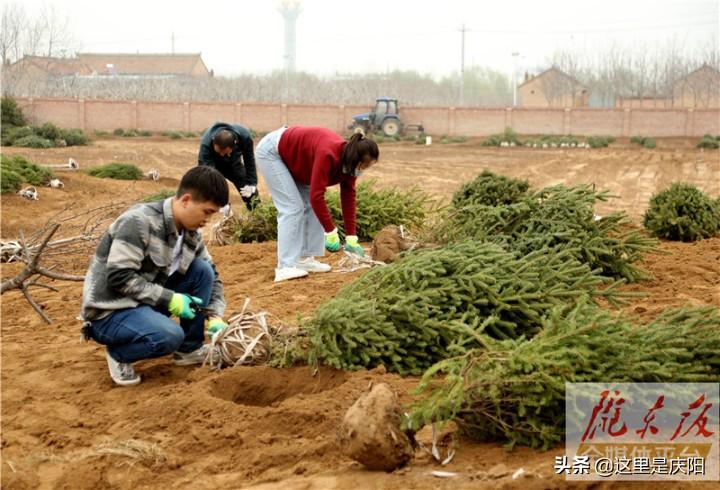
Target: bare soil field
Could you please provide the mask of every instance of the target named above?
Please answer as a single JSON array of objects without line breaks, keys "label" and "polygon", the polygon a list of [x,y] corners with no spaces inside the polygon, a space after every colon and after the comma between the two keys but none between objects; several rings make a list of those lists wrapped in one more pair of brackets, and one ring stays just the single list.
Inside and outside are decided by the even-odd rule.
[{"label": "bare soil field", "polygon": [[[554,474],[553,464],[563,447],[544,452],[521,448],[506,453],[501,444],[461,440],[454,461],[442,468],[421,451],[409,466],[393,473],[370,472],[340,454],[334,436],[344,413],[371,382],[388,382],[408,402],[418,378],[403,378],[380,369],[347,373],[321,367],[316,374],[306,365],[289,369],[242,367],[218,371],[174,366],[167,358],[137,363],[144,382],[133,388],[116,388],[108,374],[102,346],[79,341],[79,312],[82,283],[54,281],[59,293],[39,288],[32,292],[54,323],[47,326],[16,289],[2,296],[1,414],[2,488],[79,489],[222,488],[287,489],[584,488],[623,488],[620,484],[579,485]],[[591,183],[619,196],[597,208],[597,214],[623,209],[639,224],[651,194],[677,180],[689,181],[714,197],[720,194],[720,153],[695,149],[691,139],[660,139],[656,150],[643,149],[622,140],[604,149],[561,149],[485,148],[476,139],[462,144],[423,146],[410,143],[382,144],[380,163],[366,173],[381,185],[418,186],[441,199],[448,199],[462,182],[470,180],[484,169],[529,180],[532,186]],[[33,232],[59,211],[72,204],[78,211],[110,202],[134,202],[161,189],[176,188],[180,176],[195,163],[198,139],[171,140],[159,138],[103,138],[88,146],[42,150],[3,148],[5,155],[23,154],[38,163],[63,164],[71,156],[84,168],[116,161],[134,163],[145,171],[157,167],[162,180],[129,182],[98,179],[80,173],[58,172],[65,189],[41,188],[39,201],[28,201],[16,195],[2,196],[2,239],[17,239],[20,231]],[[255,310],[265,310],[292,326],[362,272],[348,274],[333,272],[279,284],[274,284],[275,242],[259,244],[236,244],[210,248],[226,287],[228,314],[240,309],[248,296]],[[695,243],[661,243],[663,254],[646,256],[645,265],[655,279],[626,286],[626,290],[649,292],[624,308],[645,320],[653,318],[664,308],[688,303],[720,306],[720,237]],[[649,482],[632,485],[638,488],[717,488],[712,484],[666,484]],[[72,273],[84,274],[89,254],[66,258]],[[2,264],[3,279],[19,272],[18,264]],[[452,478],[436,478],[429,473],[438,469],[458,473]],[[230,189],[234,207],[243,205],[235,189]],[[526,473],[515,481],[511,475],[521,467]],[[324,258],[329,264],[337,264],[338,255]],[[429,433],[422,431],[420,440],[429,441]]]}]

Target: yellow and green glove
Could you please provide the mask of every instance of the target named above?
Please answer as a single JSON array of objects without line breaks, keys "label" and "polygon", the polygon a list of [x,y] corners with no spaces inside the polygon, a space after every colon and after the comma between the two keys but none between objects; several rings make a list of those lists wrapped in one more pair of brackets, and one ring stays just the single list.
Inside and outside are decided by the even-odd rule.
[{"label": "yellow and green glove", "polygon": [[199,307],[203,306],[203,299],[180,293],[174,293],[169,303],[168,308],[169,312],[183,320],[191,320],[195,318],[196,313],[191,304],[193,302]]},{"label": "yellow and green glove", "polygon": [[358,237],[354,235],[348,235],[345,239],[345,247],[344,247],[346,251],[362,257],[366,256],[363,248],[358,242]]},{"label": "yellow and green glove", "polygon": [[209,337],[212,338],[218,333],[224,329],[228,326],[221,318],[217,317],[213,317],[208,320],[208,325],[207,332]]},{"label": "yellow and green glove", "polygon": [[330,232],[325,232],[325,248],[331,252],[335,252],[339,251],[340,247],[340,241],[338,233],[337,228],[335,228]]}]

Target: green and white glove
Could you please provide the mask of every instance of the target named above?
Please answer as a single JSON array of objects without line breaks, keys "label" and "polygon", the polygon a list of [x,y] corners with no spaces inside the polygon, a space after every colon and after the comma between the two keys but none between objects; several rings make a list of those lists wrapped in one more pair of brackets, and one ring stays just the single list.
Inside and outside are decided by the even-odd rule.
[{"label": "green and white glove", "polygon": [[331,252],[335,252],[339,251],[340,247],[340,241],[338,233],[337,228],[335,228],[330,232],[325,232],[325,248]]},{"label": "green and white glove", "polygon": [[180,293],[174,293],[168,306],[169,312],[183,320],[191,320],[195,318],[196,314],[191,305],[193,302],[198,306],[203,306],[203,299]]},{"label": "green and white glove", "polygon": [[347,235],[345,241],[345,250],[361,257],[365,257],[365,253],[363,248],[358,242],[358,237],[354,235]]},{"label": "green and white glove", "polygon": [[221,318],[217,317],[213,317],[208,321],[208,325],[207,332],[209,337],[212,338],[218,333],[224,329],[228,326]]}]

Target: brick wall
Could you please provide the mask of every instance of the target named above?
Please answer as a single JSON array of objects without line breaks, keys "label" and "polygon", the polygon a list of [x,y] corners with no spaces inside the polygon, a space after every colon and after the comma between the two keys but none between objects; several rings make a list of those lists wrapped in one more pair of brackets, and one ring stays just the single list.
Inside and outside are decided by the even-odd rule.
[{"label": "brick wall", "polygon": [[531,109],[523,108],[510,111],[510,125],[517,133],[524,134],[558,134],[575,133],[566,127],[565,120],[566,112],[570,112],[563,109],[551,109],[545,108]]},{"label": "brick wall", "polygon": [[[87,100],[52,98],[17,98],[18,102],[32,124],[52,122],[62,127],[76,127],[87,131],[100,130],[111,131],[116,128],[159,130],[203,130],[217,120],[238,123],[258,131],[270,131],[284,124],[319,125],[343,133],[351,122],[352,115],[368,111],[370,106],[275,104],[218,102],[164,102]],[[502,132],[505,127],[511,127],[520,134],[558,134],[631,136],[640,134],[650,136],[701,136],[705,134],[720,134],[720,109],[667,109],[623,108],[601,109],[575,108],[524,108],[506,109],[403,106],[400,110],[405,123],[422,123],[429,134],[440,135],[484,136]]]},{"label": "brick wall", "polygon": [[608,109],[575,109],[569,112],[569,125],[572,129],[572,133],[581,135],[594,134],[611,135],[615,136],[620,135],[627,135],[623,133],[624,121],[626,114],[622,109],[618,110]]},{"label": "brick wall", "polygon": [[630,125],[629,132],[631,135],[664,136],[674,136],[680,134],[686,134],[690,131],[691,127],[688,123],[688,116],[690,113],[686,110],[662,110],[636,109],[630,111]]}]

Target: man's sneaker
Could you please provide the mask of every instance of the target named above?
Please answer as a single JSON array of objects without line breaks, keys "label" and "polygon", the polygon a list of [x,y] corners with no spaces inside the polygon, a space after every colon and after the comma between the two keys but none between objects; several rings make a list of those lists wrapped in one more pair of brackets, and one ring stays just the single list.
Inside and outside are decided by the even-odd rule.
[{"label": "man's sneaker", "polygon": [[218,352],[216,346],[214,349],[210,344],[206,344],[195,350],[189,353],[184,353],[177,351],[172,354],[172,360],[174,364],[182,366],[201,364],[205,361],[209,350],[213,349],[213,359],[210,359],[211,364]]},{"label": "man's sneaker", "polygon": [[274,281],[277,282],[308,276],[308,271],[294,267],[285,267],[281,268],[275,268],[275,277]]},{"label": "man's sneaker", "polygon": [[328,272],[332,269],[330,265],[319,262],[313,256],[302,259],[298,260],[298,261],[295,265],[296,268],[304,270],[308,272]]},{"label": "man's sneaker", "polygon": [[121,363],[112,358],[108,351],[106,351],[106,356],[108,367],[112,380],[117,384],[121,386],[130,386],[139,384],[141,381],[141,377],[137,375],[131,363]]}]

